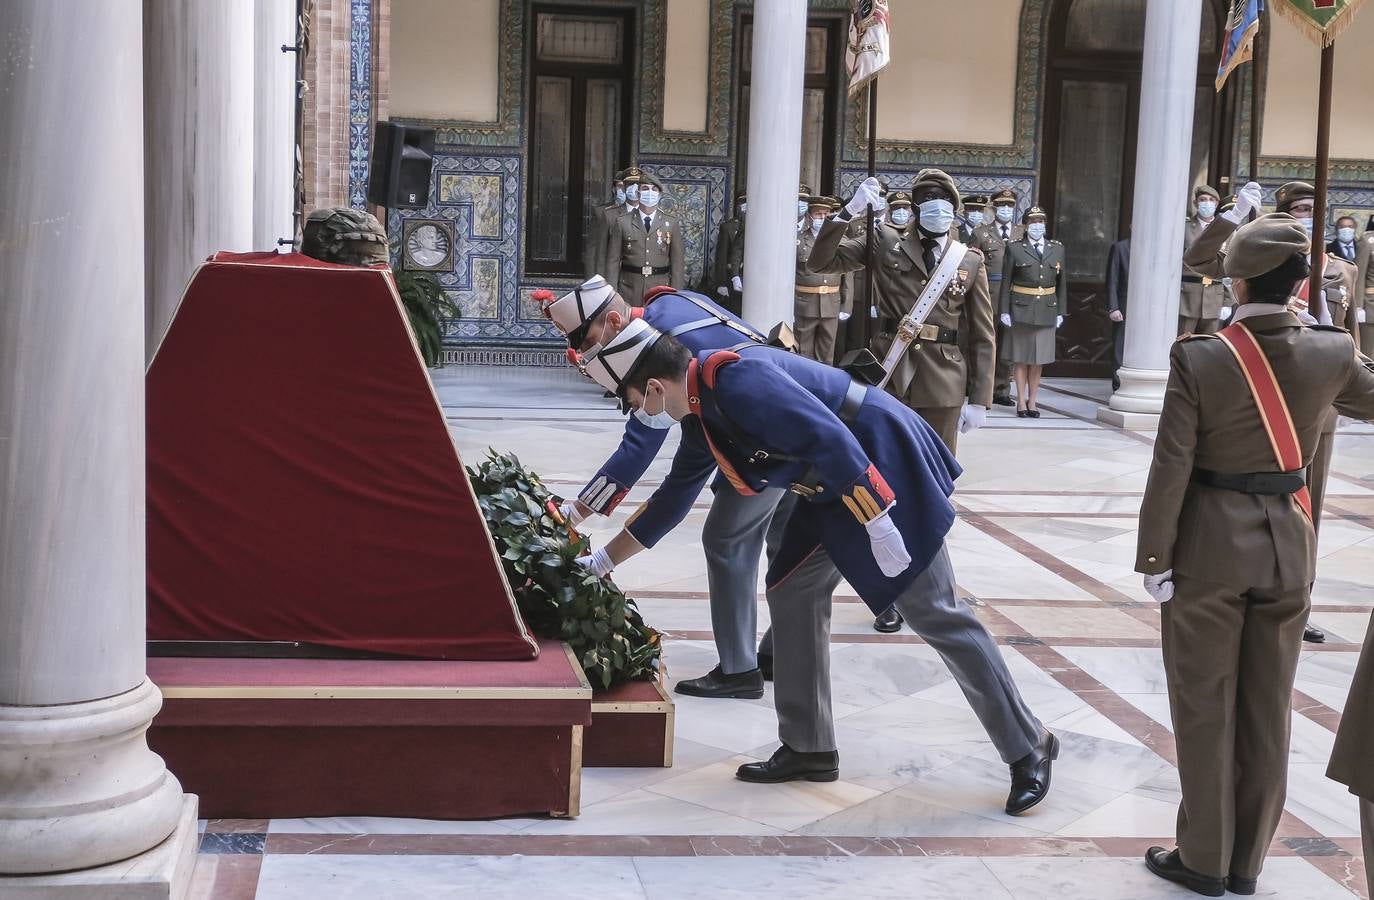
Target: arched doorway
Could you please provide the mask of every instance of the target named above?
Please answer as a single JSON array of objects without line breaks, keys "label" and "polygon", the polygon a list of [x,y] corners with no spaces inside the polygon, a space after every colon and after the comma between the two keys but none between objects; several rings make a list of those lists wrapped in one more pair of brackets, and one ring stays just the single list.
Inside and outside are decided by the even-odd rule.
[{"label": "arched doorway", "polygon": [[[1058,360],[1049,374],[1100,378],[1111,374],[1111,332],[1104,293],[1106,260],[1111,243],[1127,235],[1132,214],[1146,5],[1148,0],[1058,0],[1048,21],[1046,82],[1044,98],[1040,202],[1049,215],[1050,235],[1065,244],[1069,281],[1069,315],[1058,336]],[[1227,6],[1224,0],[1203,0],[1193,138],[1193,184],[1209,183],[1226,190],[1218,181],[1232,170],[1232,120],[1220,113],[1235,107],[1216,94],[1213,86]],[[1192,185],[1179,185],[1179,192],[1189,192]]]}]

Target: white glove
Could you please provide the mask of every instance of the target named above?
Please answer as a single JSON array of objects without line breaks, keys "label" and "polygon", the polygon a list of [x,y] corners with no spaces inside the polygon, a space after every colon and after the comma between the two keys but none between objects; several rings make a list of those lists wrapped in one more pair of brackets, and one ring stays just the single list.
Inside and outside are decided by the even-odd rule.
[{"label": "white glove", "polygon": [[899,531],[888,515],[893,507],[889,506],[880,515],[866,523],[865,527],[869,535],[872,552],[879,568],[886,577],[894,577],[905,571],[910,565],[912,561]]},{"label": "white glove", "polygon": [[724,297],[729,297],[729,289],[723,286],[717,288],[717,295]]},{"label": "white glove", "polygon": [[1007,313],[1002,313],[1000,316],[1000,321],[1003,326],[1008,328],[1012,327],[1012,321],[1011,316]]},{"label": "white glove", "polygon": [[987,410],[983,406],[975,404],[971,405],[965,400],[960,413],[958,427],[959,433],[966,433],[982,427],[985,423]]},{"label": "white glove", "polygon": [[1064,316],[1056,316],[1056,329],[1062,326],[1064,320]]},{"label": "white glove", "polygon": [[1248,182],[1238,193],[1235,206],[1226,212],[1221,213],[1221,217],[1237,225],[1245,223],[1252,212],[1259,209],[1263,202],[1263,192],[1261,187],[1256,181]]},{"label": "white glove", "polygon": [[1222,307],[1220,310],[1219,316],[1222,321],[1226,321],[1229,320],[1233,312],[1232,307]]},{"label": "white glove", "polygon": [[743,289],[742,276],[736,275],[731,277],[731,284],[736,292],[743,293]]},{"label": "white glove", "polygon": [[1147,593],[1157,602],[1161,604],[1170,600],[1174,597],[1173,569],[1169,569],[1157,575],[1144,575],[1144,587]]},{"label": "white glove", "polygon": [[846,205],[846,210],[851,217],[865,212],[871,205],[876,213],[886,207],[881,198],[881,186],[876,177],[870,176],[858,186],[853,197]]},{"label": "white glove", "polygon": [[1357,320],[1359,324],[1366,324],[1367,312],[1365,308],[1362,307],[1357,310]]},{"label": "white glove", "polygon": [[582,514],[576,501],[572,500],[567,500],[559,508],[560,513],[568,524],[575,527],[587,518]]},{"label": "white glove", "polygon": [[840,322],[846,321],[851,318],[851,314],[843,311],[838,314],[838,318]]},{"label": "white glove", "polygon": [[605,548],[601,548],[586,556],[579,557],[574,561],[596,576],[605,577],[613,571],[615,564],[610,558]]}]

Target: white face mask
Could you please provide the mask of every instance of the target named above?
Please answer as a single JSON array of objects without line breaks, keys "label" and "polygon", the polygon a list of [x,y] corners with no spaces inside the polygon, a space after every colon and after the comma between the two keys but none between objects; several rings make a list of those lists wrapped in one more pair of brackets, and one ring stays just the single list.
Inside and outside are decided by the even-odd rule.
[{"label": "white face mask", "polygon": [[1306,217],[1298,218],[1299,223],[1303,226],[1309,236],[1312,234],[1313,228],[1313,217]]},{"label": "white face mask", "polygon": [[641,190],[639,194],[639,202],[641,206],[652,208],[658,205],[660,198],[659,191],[653,188],[646,187]]},{"label": "white face mask", "polygon": [[624,188],[617,188],[615,192],[615,201],[617,205],[623,205],[626,201],[626,192]]},{"label": "white face mask", "polygon": [[1039,241],[1043,239],[1045,235],[1046,227],[1044,223],[1037,222],[1027,225],[1027,234],[1032,241]]},{"label": "white face mask", "polygon": [[746,213],[747,203],[740,203],[738,209],[739,215],[743,217]]},{"label": "white face mask", "polygon": [[634,411],[634,416],[644,425],[655,430],[666,430],[672,427],[677,421],[667,412],[666,394],[664,398],[664,409],[657,413],[648,413],[647,404],[651,395],[646,385],[646,391],[640,408]]},{"label": "white face mask", "polygon": [[810,221],[810,230],[817,235],[824,222],[824,219],[818,219],[812,218]]},{"label": "white face mask", "polygon": [[905,227],[910,221],[912,217],[912,211],[908,208],[898,208],[891,211],[891,219],[894,225],[901,227]]},{"label": "white face mask", "polygon": [[972,226],[975,227],[981,226],[985,221],[985,213],[981,211],[976,211],[968,213],[967,218],[968,223]]},{"label": "white face mask", "polygon": [[1010,206],[1002,205],[995,207],[995,216],[998,222],[1005,223],[1011,223],[1014,213],[1014,207]]},{"label": "white face mask", "polygon": [[639,190],[638,185],[632,184],[625,187],[625,196],[627,201],[631,203],[637,202],[639,194]]},{"label": "white face mask", "polygon": [[1215,215],[1217,208],[1217,203],[1213,201],[1200,201],[1197,205],[1198,214],[1203,218],[1210,218]]},{"label": "white face mask", "polygon": [[797,208],[798,216],[801,217],[806,215],[809,209],[809,204],[805,201],[798,201]]},{"label": "white face mask", "polygon": [[1349,243],[1354,241],[1355,237],[1355,228],[1343,227],[1337,230],[1338,240],[1344,243]]},{"label": "white face mask", "polygon": [[920,215],[920,225],[923,230],[933,234],[945,234],[954,222],[954,207],[950,201],[942,199],[933,199],[919,203]]}]

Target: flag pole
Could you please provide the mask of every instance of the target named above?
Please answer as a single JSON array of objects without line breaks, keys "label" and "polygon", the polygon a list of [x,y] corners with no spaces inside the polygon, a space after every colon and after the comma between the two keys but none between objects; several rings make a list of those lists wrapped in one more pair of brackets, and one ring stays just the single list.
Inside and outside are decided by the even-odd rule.
[{"label": "flag pole", "polygon": [[1251,95],[1249,147],[1249,181],[1258,183],[1259,177],[1260,129],[1260,105],[1259,101],[1261,85],[1260,61],[1263,50],[1267,48],[1267,36],[1261,15],[1260,26],[1255,37],[1251,55]]},{"label": "flag pole", "polygon": [[[869,347],[871,323],[870,311],[876,304],[874,292],[876,257],[875,213],[871,205],[867,212],[866,249],[864,309],[853,311],[859,314],[860,323],[860,349]],[[868,137],[867,160],[869,177],[876,177],[876,133],[877,79],[875,75],[868,83]]]},{"label": "flag pole", "polygon": [[1325,227],[1328,187],[1334,46],[1333,42],[1322,47],[1320,66],[1315,189],[1311,254],[1311,270],[1308,292],[1309,314],[1313,303],[1325,301],[1321,289],[1325,255]]}]

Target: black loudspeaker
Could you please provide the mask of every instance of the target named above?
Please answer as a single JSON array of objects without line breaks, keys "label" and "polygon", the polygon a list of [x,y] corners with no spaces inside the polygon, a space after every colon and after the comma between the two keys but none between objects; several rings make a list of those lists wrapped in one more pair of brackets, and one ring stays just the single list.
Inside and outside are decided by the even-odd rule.
[{"label": "black loudspeaker", "polygon": [[370,203],[392,209],[411,209],[424,208],[428,203],[436,131],[431,128],[403,125],[388,121],[376,122],[367,198]]}]

